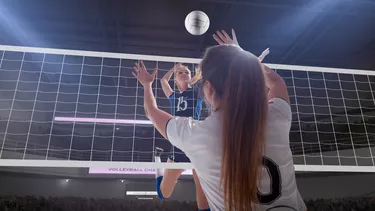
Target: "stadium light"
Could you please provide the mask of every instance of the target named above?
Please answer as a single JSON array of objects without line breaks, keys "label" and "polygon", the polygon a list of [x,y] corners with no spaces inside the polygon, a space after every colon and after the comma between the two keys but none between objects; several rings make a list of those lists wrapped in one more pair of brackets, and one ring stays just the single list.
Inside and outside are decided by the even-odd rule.
[{"label": "stadium light", "polygon": [[126,195],[139,196],[156,196],[157,194],[157,192],[155,191],[126,191]]},{"label": "stadium light", "polygon": [[137,197],[137,199],[142,200],[153,200],[153,198],[151,197]]}]

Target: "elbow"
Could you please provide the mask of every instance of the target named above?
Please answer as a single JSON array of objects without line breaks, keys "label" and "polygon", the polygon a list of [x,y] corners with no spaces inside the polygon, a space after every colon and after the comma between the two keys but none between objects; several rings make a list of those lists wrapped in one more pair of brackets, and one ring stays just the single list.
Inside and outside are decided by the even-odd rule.
[{"label": "elbow", "polygon": [[271,86],[272,87],[276,87],[274,86],[278,87],[281,86],[285,86],[286,84],[283,78],[277,75],[275,77],[269,78]]},{"label": "elbow", "polygon": [[275,81],[275,83],[283,86],[286,86],[286,82],[285,81],[282,77],[278,76],[278,77]]},{"label": "elbow", "polygon": [[153,120],[157,115],[160,111],[160,109],[155,106],[155,107],[153,106],[149,108],[148,107],[147,114],[148,119]]}]

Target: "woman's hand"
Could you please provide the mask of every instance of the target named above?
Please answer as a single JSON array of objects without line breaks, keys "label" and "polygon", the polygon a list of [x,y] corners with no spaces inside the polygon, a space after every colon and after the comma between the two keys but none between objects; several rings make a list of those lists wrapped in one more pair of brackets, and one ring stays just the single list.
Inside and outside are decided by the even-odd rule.
[{"label": "woman's hand", "polygon": [[261,63],[264,59],[270,52],[269,48],[267,48],[267,50],[266,48],[258,58]]},{"label": "woman's hand", "polygon": [[156,67],[152,73],[153,74],[149,74],[142,60],[140,66],[137,62],[134,67],[135,72],[132,72],[133,76],[138,79],[139,82],[144,86],[148,86],[152,84],[155,79],[156,73],[157,73],[157,69]]},{"label": "woman's hand", "polygon": [[217,42],[220,45],[230,45],[230,44],[239,46],[239,44],[236,37],[235,31],[232,28],[232,39],[223,29],[220,33],[220,31],[215,32],[217,33],[213,35],[213,37]]},{"label": "woman's hand", "polygon": [[[239,46],[236,35],[234,30],[232,28],[232,39],[223,29],[220,33],[220,31],[215,32],[217,33],[213,35],[213,37],[219,45],[230,45],[230,44]],[[258,58],[261,63],[264,59],[270,52],[269,48],[266,48]]]},{"label": "woman's hand", "polygon": [[182,67],[184,66],[180,63],[176,63],[178,64],[175,64],[173,68],[172,68],[174,73],[175,73]]}]

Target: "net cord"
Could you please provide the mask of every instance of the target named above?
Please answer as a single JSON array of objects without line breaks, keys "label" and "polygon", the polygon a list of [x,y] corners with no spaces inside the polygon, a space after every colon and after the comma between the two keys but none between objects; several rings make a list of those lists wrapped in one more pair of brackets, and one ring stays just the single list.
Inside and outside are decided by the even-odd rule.
[{"label": "net cord", "polygon": [[[198,64],[201,59],[195,58],[171,57],[165,56],[145,55],[137,54],[115,53],[106,52],[88,51],[75,50],[59,49],[48,48],[28,47],[20,46],[0,45],[0,51],[22,52],[27,53],[40,53],[62,55],[67,55],[87,57],[99,57],[108,58],[127,59],[134,60],[155,61],[164,62],[187,63],[191,63]],[[375,71],[369,70],[352,69],[334,68],[319,67],[305,66],[292,65],[274,64],[270,64],[264,63],[271,68],[276,69],[287,70],[308,71],[315,72],[338,73],[347,74],[366,75],[370,75],[375,76]]]}]

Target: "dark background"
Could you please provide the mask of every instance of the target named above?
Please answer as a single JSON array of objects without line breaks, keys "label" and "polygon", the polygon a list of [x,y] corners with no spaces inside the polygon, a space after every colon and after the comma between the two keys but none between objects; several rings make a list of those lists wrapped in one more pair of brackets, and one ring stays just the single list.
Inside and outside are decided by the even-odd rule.
[{"label": "dark background", "polygon": [[[208,0],[196,1],[56,1],[1,1],[0,6],[0,44],[13,45],[167,56],[200,58],[206,47],[215,44],[211,36],[216,30],[235,28],[242,47],[259,55],[266,47],[271,47],[271,53],[265,62],[274,63],[363,69],[373,69],[375,45],[374,36],[375,4],[370,1],[331,0],[327,1],[213,1]],[[152,161],[155,146],[164,148],[166,157],[170,146],[151,125],[96,124],[91,123],[53,122],[54,117],[106,118],[146,120],[143,108],[143,89],[131,75],[132,67],[138,60],[15,52],[1,52],[0,83],[1,106],[0,157],[7,159],[58,159],[116,161]],[[285,79],[292,102],[293,122],[290,141],[296,164],[374,166],[373,146],[375,142],[374,99],[375,80],[374,76],[299,71],[287,70],[277,70]],[[184,18],[191,10],[202,10],[210,17],[211,25],[208,32],[201,36],[190,35],[185,29]],[[150,68],[159,67],[158,80],[173,66],[174,62],[147,61],[146,65]],[[169,112],[169,104],[161,90],[160,82],[155,82],[154,87],[159,106]],[[194,64],[187,64],[194,74]]]},{"label": "dark background", "polygon": [[[264,61],[268,63],[362,69],[373,70],[375,65],[375,2],[368,0],[200,0],[179,1],[111,0],[35,0],[31,1],[13,0],[2,0],[0,4],[0,45],[11,45],[140,54],[200,58],[207,47],[215,44],[211,36],[217,29],[235,29],[242,47],[258,55],[268,46],[272,52]],[[57,55],[27,54],[20,52],[1,52],[0,81],[0,133],[1,159],[52,159],[140,161],[152,161],[153,146],[163,147],[167,152],[169,145],[151,126],[133,125],[53,123],[53,116],[69,116],[111,118],[145,119],[142,104],[142,91],[130,74],[134,60],[117,60]],[[293,125],[291,129],[291,146],[296,164],[374,166],[375,121],[374,98],[375,78],[366,76],[283,70],[278,72],[286,79],[292,103],[293,115]],[[46,168],[1,168],[1,194],[24,194],[44,196],[72,196],[122,198],[127,190],[154,191],[152,176],[126,175],[87,175],[87,169],[79,169],[79,174],[71,169],[53,169],[51,174]],[[345,176],[300,173],[296,176],[303,198],[326,198],[363,195],[373,191],[373,175]],[[204,36],[192,36],[185,30],[184,21],[187,14],[194,10],[202,10],[210,17],[211,26]],[[189,180],[178,183],[174,197],[181,200],[194,200],[194,184]],[[168,112],[168,101],[163,97],[159,84],[155,82],[158,104]],[[159,78],[174,64],[155,62],[148,62],[149,67],[160,66]],[[119,182],[123,178],[133,178],[126,184]],[[138,178],[147,178],[147,186],[142,183]],[[85,80],[78,85],[80,76]],[[47,179],[39,174],[51,175]],[[63,183],[69,177],[71,182]],[[105,178],[101,182],[95,178]]]},{"label": "dark background", "polygon": [[[69,0],[61,1],[53,0],[15,1],[5,0],[0,2],[0,44],[35,46],[70,49],[79,49],[112,52],[120,52],[146,54],[156,54],[166,56],[200,57],[205,48],[214,44],[211,35],[218,29],[236,29],[241,46],[259,55],[265,48],[270,47],[272,52],[266,61],[271,63],[367,69],[374,69],[375,35],[375,2],[368,0],[308,0],[304,1],[294,0],[225,0],[153,1],[139,0],[135,1],[109,0]],[[185,30],[184,21],[187,14],[194,10],[202,10],[209,16],[211,24],[207,33],[202,36],[192,36]]]}]

